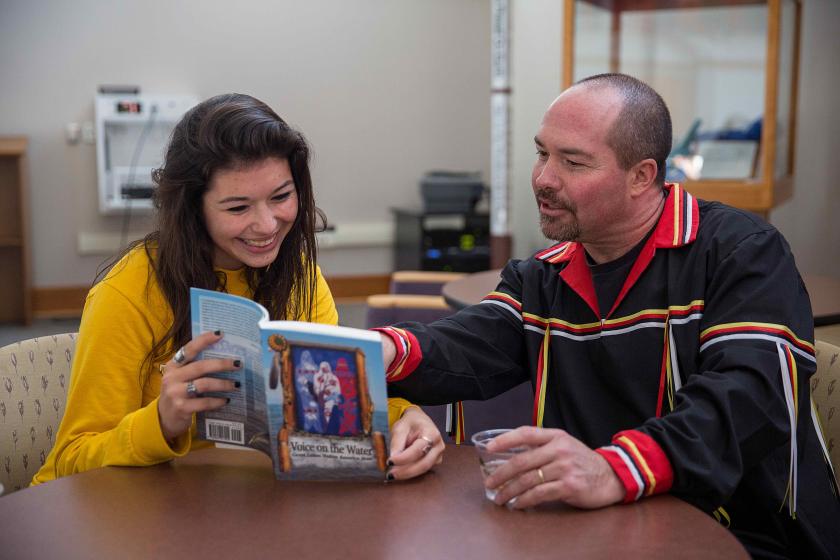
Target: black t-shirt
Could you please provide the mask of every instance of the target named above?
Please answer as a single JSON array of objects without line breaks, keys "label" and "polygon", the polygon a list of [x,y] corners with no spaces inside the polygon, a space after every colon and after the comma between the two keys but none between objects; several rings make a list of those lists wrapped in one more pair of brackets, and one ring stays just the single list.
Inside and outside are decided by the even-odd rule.
[{"label": "black t-shirt", "polygon": [[633,264],[636,260],[645,244],[655,228],[652,228],[639,243],[621,257],[605,263],[596,264],[587,252],[586,256],[598,301],[599,310],[602,318],[609,312],[617,298],[628,276]]}]

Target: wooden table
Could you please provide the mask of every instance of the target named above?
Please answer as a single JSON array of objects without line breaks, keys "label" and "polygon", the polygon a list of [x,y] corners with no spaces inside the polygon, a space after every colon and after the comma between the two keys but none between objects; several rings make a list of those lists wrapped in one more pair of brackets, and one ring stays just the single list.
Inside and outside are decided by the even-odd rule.
[{"label": "wooden table", "polygon": [[480,302],[482,298],[495,289],[500,281],[500,277],[501,269],[493,269],[491,270],[468,274],[456,280],[451,281],[445,284],[442,288],[442,295],[447,304],[454,309],[458,310]]},{"label": "wooden table", "polygon": [[[831,277],[819,275],[801,275],[810,296],[815,326],[822,326],[840,323],[840,280]],[[446,302],[454,309],[459,309],[478,303],[486,294],[495,289],[500,279],[500,268],[471,274],[445,284],[442,290],[442,294]]]},{"label": "wooden table", "polygon": [[477,459],[472,447],[448,447],[443,464],[418,480],[388,484],[337,482],[282,482],[274,480],[268,458],[260,453],[225,449],[201,449],[171,463],[145,468],[107,467],[68,477],[0,497],[0,555],[4,558],[179,558],[330,558],[471,559],[562,557],[574,558],[715,559],[749,557],[734,536],[704,513],[671,496],[654,497],[630,506],[616,506],[595,511],[582,511],[559,506],[519,512],[496,506],[485,499]]}]

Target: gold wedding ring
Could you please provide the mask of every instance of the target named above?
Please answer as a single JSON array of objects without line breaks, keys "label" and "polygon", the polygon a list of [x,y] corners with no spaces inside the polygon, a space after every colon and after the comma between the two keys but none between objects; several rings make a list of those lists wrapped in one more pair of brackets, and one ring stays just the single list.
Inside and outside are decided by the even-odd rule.
[{"label": "gold wedding ring", "polygon": [[544,475],[544,474],[541,468],[536,468],[536,472],[540,480],[539,484],[544,484],[546,481]]}]

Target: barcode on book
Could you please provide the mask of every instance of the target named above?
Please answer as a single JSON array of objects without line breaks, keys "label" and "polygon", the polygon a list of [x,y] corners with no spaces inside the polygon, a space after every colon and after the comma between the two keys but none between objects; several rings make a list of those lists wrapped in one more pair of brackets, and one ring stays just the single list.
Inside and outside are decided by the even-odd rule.
[{"label": "barcode on book", "polygon": [[206,437],[210,440],[244,445],[244,427],[243,423],[211,419],[206,419]]}]

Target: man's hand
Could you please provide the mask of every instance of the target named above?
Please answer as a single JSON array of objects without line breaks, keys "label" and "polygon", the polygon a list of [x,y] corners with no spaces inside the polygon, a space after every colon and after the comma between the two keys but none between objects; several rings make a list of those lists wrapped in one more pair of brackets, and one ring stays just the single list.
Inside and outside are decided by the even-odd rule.
[{"label": "man's hand", "polygon": [[485,482],[486,488],[499,489],[495,501],[499,505],[507,504],[511,507],[521,509],[535,506],[542,503],[558,501],[580,508],[593,509],[621,502],[625,495],[624,486],[603,457],[578,440],[561,430],[530,427],[522,427],[497,437],[488,446],[488,451],[501,451],[508,448],[526,446],[532,449],[516,455],[496,470]]},{"label": "man's hand", "polygon": [[386,372],[389,368],[396,355],[396,346],[390,337],[384,334],[380,333],[384,365]]}]

